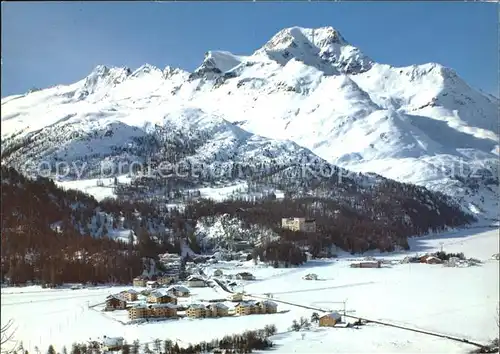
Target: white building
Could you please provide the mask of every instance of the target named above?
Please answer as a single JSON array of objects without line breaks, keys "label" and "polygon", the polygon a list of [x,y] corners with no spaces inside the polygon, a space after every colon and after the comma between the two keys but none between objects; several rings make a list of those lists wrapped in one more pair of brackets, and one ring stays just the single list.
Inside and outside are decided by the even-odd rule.
[{"label": "white building", "polygon": [[197,276],[192,275],[187,278],[187,285],[190,287],[205,287],[206,285],[206,283],[204,279],[198,276]]}]

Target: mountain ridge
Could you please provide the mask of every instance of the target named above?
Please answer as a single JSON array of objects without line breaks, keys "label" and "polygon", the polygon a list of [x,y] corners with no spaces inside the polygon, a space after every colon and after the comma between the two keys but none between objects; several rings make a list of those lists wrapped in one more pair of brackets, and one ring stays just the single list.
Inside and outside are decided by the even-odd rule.
[{"label": "mountain ridge", "polygon": [[[104,130],[100,126],[115,122],[125,125],[115,145],[127,145],[130,137],[141,133],[147,122],[162,123],[171,112],[201,110],[209,117],[219,117],[254,135],[274,141],[292,141],[328,162],[358,172],[373,172],[395,180],[417,184],[452,195],[470,212],[497,218],[498,192],[498,136],[495,118],[498,114],[498,99],[473,90],[453,70],[434,63],[397,68],[375,62],[349,43],[332,27],[313,29],[290,27],[279,32],[249,56],[240,56],[224,51],[208,51],[200,66],[191,73],[170,67],[161,70],[146,64],[135,70],[98,66],[90,75],[74,84],[34,92],[22,97],[2,98],[2,107],[6,114],[2,116],[2,154],[31,135],[36,136],[50,124],[54,130],[52,136],[65,125],[71,131],[71,124],[79,123],[73,130],[88,128],[89,132]],[[24,153],[10,159],[7,163],[22,164]],[[30,108],[36,106],[38,113],[36,121]],[[482,171],[479,177],[471,177],[471,171]],[[26,145],[27,150],[34,151],[31,143]]]}]

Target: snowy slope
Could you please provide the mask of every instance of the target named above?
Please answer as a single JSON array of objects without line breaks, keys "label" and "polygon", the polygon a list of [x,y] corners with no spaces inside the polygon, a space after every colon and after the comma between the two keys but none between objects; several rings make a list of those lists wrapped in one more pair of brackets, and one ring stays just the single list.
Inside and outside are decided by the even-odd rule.
[{"label": "snowy slope", "polygon": [[479,215],[498,219],[498,99],[471,88],[453,70],[434,63],[399,68],[377,63],[348,42],[338,31],[330,27],[311,29],[295,27],[281,30],[252,55],[242,56],[223,51],[208,51],[199,67],[192,73],[169,67],[162,70],[147,64],[138,69],[97,67],[88,77],[72,85],[55,87],[19,96],[2,98],[2,161],[26,169],[43,161],[85,161],[96,170],[102,157],[114,161],[144,161],[138,142],[156,127],[205,133],[192,159],[252,161],[262,159],[260,152],[264,147],[270,147],[274,159],[290,160],[299,151],[306,155],[313,153],[331,163],[359,172],[374,172],[399,181],[417,184],[455,196],[466,209]]}]

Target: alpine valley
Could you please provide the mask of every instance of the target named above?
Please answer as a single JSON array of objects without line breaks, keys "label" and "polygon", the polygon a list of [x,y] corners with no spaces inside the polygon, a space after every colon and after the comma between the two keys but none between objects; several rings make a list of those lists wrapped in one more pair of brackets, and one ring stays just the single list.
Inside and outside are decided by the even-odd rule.
[{"label": "alpine valley", "polygon": [[16,348],[4,353],[72,353],[173,354],[262,352],[272,347],[274,353],[489,353],[498,352],[498,232],[499,170],[498,99],[469,87],[453,70],[434,63],[399,68],[375,62],[331,27],[310,29],[295,27],[282,30],[252,54],[244,56],[211,50],[193,73],[169,66],[163,70],[146,64],[137,69],[99,66],[80,81],[1,98],[1,257],[2,345],[12,339],[5,330],[14,323]]}]

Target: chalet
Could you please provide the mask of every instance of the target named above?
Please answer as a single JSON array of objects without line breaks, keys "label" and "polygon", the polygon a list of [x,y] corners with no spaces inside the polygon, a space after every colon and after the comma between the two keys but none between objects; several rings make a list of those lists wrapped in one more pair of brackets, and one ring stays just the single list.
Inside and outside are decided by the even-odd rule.
[{"label": "chalet", "polygon": [[255,279],[254,275],[248,272],[241,272],[236,275],[236,279],[245,280],[253,280]]},{"label": "chalet", "polygon": [[159,282],[152,280],[151,281],[147,281],[146,286],[147,288],[151,289],[155,289],[160,287],[160,286]]},{"label": "chalet", "polygon": [[229,312],[229,308],[227,306],[220,302],[218,302],[216,303],[210,304],[209,306],[212,318],[213,317],[223,317],[228,316]]},{"label": "chalet", "polygon": [[442,260],[434,256],[429,255],[425,255],[420,258],[420,262],[422,263],[433,264],[439,264],[443,263]]},{"label": "chalet", "polygon": [[234,309],[236,314],[240,316],[247,315],[256,314],[260,313],[260,309],[256,304],[256,303],[252,301],[248,301],[246,302],[242,302],[238,303]]},{"label": "chalet", "polygon": [[240,316],[245,315],[249,315],[252,313],[251,304],[247,302],[239,302],[234,309],[235,314]]},{"label": "chalet", "polygon": [[177,299],[176,297],[171,295],[166,292],[161,291],[157,290],[159,291],[153,291],[147,298],[147,302],[150,303],[166,303],[177,304]]},{"label": "chalet", "polygon": [[363,262],[359,262],[351,263],[350,267],[353,268],[381,268],[381,262],[379,261],[361,261]]},{"label": "chalet", "polygon": [[218,277],[223,275],[223,271],[220,269],[216,269],[213,274],[214,276],[218,276]]},{"label": "chalet", "polygon": [[284,229],[288,229],[293,231],[310,232],[316,232],[316,223],[315,219],[310,219],[302,217],[292,217],[290,218],[283,218],[282,221],[282,228]]},{"label": "chalet", "polygon": [[241,302],[236,305],[235,309],[235,313],[238,315],[263,314],[271,314],[277,312],[277,304],[273,302],[268,300],[258,302],[252,301]]},{"label": "chalet", "polygon": [[160,318],[177,317],[177,306],[171,303],[162,303],[160,304],[142,304],[131,307],[128,311],[130,321],[131,320],[146,318]]},{"label": "chalet", "polygon": [[228,300],[232,301],[233,302],[239,302],[243,301],[243,293],[233,293],[228,296]]},{"label": "chalet", "polygon": [[132,307],[128,309],[128,315],[130,320],[133,320],[141,318],[146,318],[147,316],[147,305],[141,304],[133,306]]},{"label": "chalet", "polygon": [[188,288],[181,285],[173,285],[167,289],[167,294],[177,297],[188,297],[190,296],[190,292]]},{"label": "chalet", "polygon": [[341,320],[342,316],[337,312],[332,312],[330,313],[325,315],[319,318],[319,326],[322,327],[332,327],[341,322]]},{"label": "chalet", "polygon": [[128,289],[130,290],[123,291],[121,294],[121,295],[125,300],[130,301],[137,301],[139,293],[133,289]]},{"label": "chalet", "polygon": [[261,301],[256,304],[257,305],[260,307],[261,311],[261,313],[271,314],[273,313],[277,313],[277,305],[275,302],[267,300],[263,300],[265,301]]},{"label": "chalet", "polygon": [[102,342],[100,343],[103,351],[118,351],[122,349],[124,342],[124,338],[120,337],[108,337],[104,336]]},{"label": "chalet", "polygon": [[155,318],[162,317],[173,317],[177,316],[177,307],[175,304],[169,303],[164,303],[160,304],[148,305],[147,313],[149,317],[157,317]]},{"label": "chalet", "polygon": [[111,295],[106,298],[105,303],[105,311],[111,311],[119,309],[125,309],[127,304],[126,300],[119,294],[117,295]]},{"label": "chalet", "polygon": [[186,314],[188,317],[195,318],[201,318],[210,316],[210,308],[202,304],[191,304],[187,310],[186,309]]},{"label": "chalet", "polygon": [[206,283],[204,279],[200,277],[192,275],[187,279],[187,285],[190,287],[205,287],[206,285]]},{"label": "chalet", "polygon": [[142,277],[137,277],[133,279],[133,286],[136,287],[145,287],[146,285],[146,279]]},{"label": "chalet", "polygon": [[179,278],[175,275],[174,274],[170,275],[163,275],[159,277],[158,276],[157,282],[161,285],[168,285],[174,283]]}]

